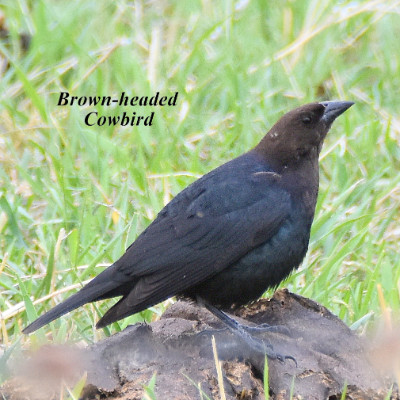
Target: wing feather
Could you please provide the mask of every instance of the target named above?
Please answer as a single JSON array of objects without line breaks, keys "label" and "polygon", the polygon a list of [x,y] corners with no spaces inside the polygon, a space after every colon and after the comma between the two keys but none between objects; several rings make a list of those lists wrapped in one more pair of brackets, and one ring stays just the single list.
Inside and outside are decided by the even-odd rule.
[{"label": "wing feather", "polygon": [[[168,225],[170,230],[166,236],[160,237],[158,228],[149,229],[145,236],[146,240],[152,240],[157,241],[158,246],[152,246],[150,251],[146,251],[145,258],[137,261],[134,267],[129,265],[129,259],[135,257],[136,244],[131,247],[125,259],[121,259],[118,269],[131,276],[137,282],[131,291],[110,309],[98,323],[98,327],[102,327],[164,300],[197,284],[226,268],[255,248],[271,239],[276,233],[289,214],[290,204],[290,196],[281,191],[276,191],[242,210],[235,210],[230,213],[216,216],[206,215],[191,222],[196,229],[187,229],[184,236],[177,236],[178,226],[189,224],[182,214],[172,219],[166,217],[165,221],[158,221],[164,232],[164,225]],[[143,248],[144,242],[136,241],[139,249]]]},{"label": "wing feather", "polygon": [[230,265],[253,249],[268,241],[279,229],[283,221],[287,218],[290,208],[290,198],[288,194],[280,190],[274,190],[270,188],[264,197],[242,209],[237,209],[225,214],[215,215],[201,211],[201,217],[197,216],[188,218],[186,212],[172,217],[167,216],[151,225],[143,236],[138,238],[125,254],[117,263],[118,271],[138,281],[134,289],[129,296],[133,305],[137,300],[141,303],[148,301],[152,303],[180,292],[210,277]]}]

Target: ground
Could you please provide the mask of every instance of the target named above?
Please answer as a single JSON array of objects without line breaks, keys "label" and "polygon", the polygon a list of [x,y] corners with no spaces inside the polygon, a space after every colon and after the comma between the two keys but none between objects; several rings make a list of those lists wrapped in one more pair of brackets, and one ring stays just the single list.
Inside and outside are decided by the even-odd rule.
[{"label": "ground", "polygon": [[[155,398],[177,399],[218,398],[223,390],[227,399],[258,400],[265,399],[264,387],[268,387],[270,399],[341,399],[344,391],[348,399],[385,399],[390,391],[392,379],[373,366],[371,345],[351,331],[343,322],[324,307],[305,298],[281,289],[269,300],[261,300],[236,312],[239,321],[254,326],[267,322],[277,328],[277,332],[255,333],[255,342],[248,343],[222,326],[219,320],[203,308],[190,302],[180,301],[171,306],[163,315],[161,319],[150,324],[136,324],[111,337],[84,349],[68,346],[46,346],[30,357],[28,361],[14,361],[15,377],[3,387],[3,397],[8,400],[38,400],[43,398],[43,390],[48,391],[47,398],[55,396],[60,387],[60,376],[73,387],[82,376],[86,376],[85,387],[81,395],[83,399],[93,399],[97,396],[109,399],[142,399],[145,391],[155,393]],[[264,385],[266,347],[284,356],[291,356],[284,361],[268,358],[268,385]],[[222,381],[218,379],[217,366],[221,363]],[[217,363],[212,347],[213,336],[216,343]],[[47,385],[42,378],[47,376]],[[397,399],[397,393],[390,398]]]}]

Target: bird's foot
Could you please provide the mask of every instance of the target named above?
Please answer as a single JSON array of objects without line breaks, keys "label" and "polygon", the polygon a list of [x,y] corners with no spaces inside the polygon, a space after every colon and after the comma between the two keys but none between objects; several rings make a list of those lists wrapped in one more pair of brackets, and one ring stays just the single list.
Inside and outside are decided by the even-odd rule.
[{"label": "bird's foot", "polygon": [[279,333],[283,334],[287,336],[291,336],[290,331],[288,328],[282,325],[272,325],[265,323],[256,326],[252,326],[242,325],[248,332],[253,334],[264,333]]},{"label": "bird's foot", "polygon": [[[296,359],[292,356],[276,352],[271,344],[267,339],[260,339],[253,337],[255,336],[250,335],[247,329],[250,327],[240,324],[239,323],[240,329],[236,331],[233,331],[235,334],[237,336],[246,343],[247,346],[259,354],[262,354],[266,356],[270,359],[276,359],[281,362],[285,362],[287,360],[292,360],[295,364],[297,369],[297,363]],[[240,328],[243,328],[242,332]],[[271,330],[268,331],[271,332]],[[242,333],[245,332],[245,334]]]},{"label": "bird's foot", "polygon": [[276,353],[272,350],[269,352],[265,352],[265,355],[270,359],[276,359],[283,363],[287,360],[291,360],[294,362],[296,369],[298,365],[296,359],[292,356],[288,355],[284,355],[277,353]]},{"label": "bird's foot", "polygon": [[269,343],[267,343],[267,339],[264,340],[253,337],[250,333],[255,330],[259,333],[260,331],[275,332],[273,331],[280,332],[284,331],[288,332],[287,328],[280,326],[273,327],[267,324],[263,324],[258,327],[251,327],[241,324],[231,317],[222,311],[208,303],[202,301],[206,308],[213,314],[236,336],[243,341],[244,341],[247,346],[254,351],[265,355],[271,359],[276,359],[282,362],[286,360],[292,360],[297,368],[297,361],[293,356],[287,355],[283,355],[274,351],[273,346]]}]

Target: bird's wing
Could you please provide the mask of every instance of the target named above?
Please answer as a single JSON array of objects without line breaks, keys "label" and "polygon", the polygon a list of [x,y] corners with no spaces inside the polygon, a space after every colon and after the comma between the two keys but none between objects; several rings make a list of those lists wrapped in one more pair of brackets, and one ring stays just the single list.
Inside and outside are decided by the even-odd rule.
[{"label": "bird's wing", "polygon": [[288,217],[290,209],[290,195],[276,184],[276,175],[267,171],[249,175],[246,180],[234,178],[218,182],[197,181],[196,185],[181,193],[162,211],[154,222],[144,231],[115,264],[119,279],[131,280],[136,283],[122,301],[124,308],[132,310],[131,314],[181,292],[199,283],[217,273],[230,265],[253,249],[266,242],[278,231],[283,221]]}]

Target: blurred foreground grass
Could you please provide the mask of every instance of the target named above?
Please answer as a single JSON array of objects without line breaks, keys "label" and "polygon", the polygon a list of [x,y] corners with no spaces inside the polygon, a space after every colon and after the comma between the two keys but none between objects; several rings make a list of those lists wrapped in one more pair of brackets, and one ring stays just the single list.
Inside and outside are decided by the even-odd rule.
[{"label": "blurred foreground grass", "polygon": [[[190,1],[68,1],[1,1],[0,6],[11,35],[0,43],[0,56],[9,63],[0,80],[0,272],[1,342],[7,348],[21,339],[20,330],[37,314],[61,301],[119,256],[173,196],[202,174],[251,148],[283,113],[303,103],[329,99],[353,100],[357,104],[335,123],[322,151],[320,195],[308,254],[300,269],[281,285],[323,304],[355,328],[364,329],[382,314],[376,286],[381,285],[387,312],[398,313],[400,305],[399,205],[400,201],[400,117],[399,112],[400,78],[399,23],[400,1],[288,1],[277,2],[260,0]],[[57,107],[60,90],[76,95],[152,95],[157,91],[168,94],[179,92],[177,107],[157,107],[153,127],[87,127],[83,117],[95,108]],[[111,304],[107,303],[88,305],[55,322],[24,341],[44,342],[43,330],[54,341],[96,341],[105,334],[94,329],[94,323]],[[106,334],[140,320],[157,318],[166,303],[112,325]],[[33,35],[28,53],[21,52],[18,35],[24,31]],[[98,114],[117,114],[123,110],[97,106]]]}]

